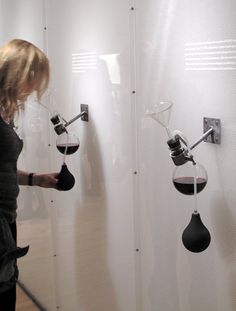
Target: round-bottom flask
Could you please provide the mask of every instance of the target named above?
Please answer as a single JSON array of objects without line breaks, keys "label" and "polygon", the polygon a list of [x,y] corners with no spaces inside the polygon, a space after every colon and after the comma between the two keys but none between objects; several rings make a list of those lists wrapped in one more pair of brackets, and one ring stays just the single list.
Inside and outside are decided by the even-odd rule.
[{"label": "round-bottom flask", "polygon": [[207,173],[205,169],[201,164],[188,161],[184,165],[178,166],[174,169],[173,176],[173,183],[176,189],[183,194],[188,195],[194,195],[194,185],[196,179],[196,193],[198,193],[202,191],[205,187],[207,183],[208,178]]},{"label": "round-bottom flask", "polygon": [[71,133],[66,133],[66,132],[58,136],[56,143],[57,149],[63,154],[69,155],[75,153],[78,149],[80,145],[80,143],[79,139],[75,134]]},{"label": "round-bottom flask", "polygon": [[176,189],[181,193],[187,195],[194,195],[195,199],[195,207],[193,215],[192,213],[191,221],[185,229],[182,236],[182,241],[185,248],[194,253],[201,252],[208,248],[210,243],[211,239],[210,233],[203,223],[201,219],[200,215],[197,210],[197,194],[202,191],[205,187],[207,183],[208,178],[207,173],[204,167],[198,163],[194,163],[189,161],[182,165],[176,167],[173,173],[173,183]]}]

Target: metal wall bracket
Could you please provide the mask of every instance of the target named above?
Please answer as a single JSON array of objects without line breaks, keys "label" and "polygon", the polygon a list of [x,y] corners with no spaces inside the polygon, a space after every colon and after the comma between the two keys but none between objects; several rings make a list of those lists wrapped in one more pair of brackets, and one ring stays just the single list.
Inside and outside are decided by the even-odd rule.
[{"label": "metal wall bracket", "polygon": [[203,131],[204,133],[208,131],[208,130],[212,128],[213,130],[211,134],[204,139],[205,142],[209,142],[215,144],[220,144],[221,142],[221,121],[220,119],[212,118],[208,118],[204,117],[203,120]]},{"label": "metal wall bracket", "polygon": [[86,121],[87,123],[89,121],[88,110],[88,105],[84,104],[82,104],[80,105],[81,109],[81,115],[84,111],[84,113],[81,118],[82,121]]}]

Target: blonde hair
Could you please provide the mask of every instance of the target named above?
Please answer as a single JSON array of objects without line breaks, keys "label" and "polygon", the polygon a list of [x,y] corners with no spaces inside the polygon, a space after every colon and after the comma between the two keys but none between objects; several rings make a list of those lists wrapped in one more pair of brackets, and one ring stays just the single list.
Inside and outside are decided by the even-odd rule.
[{"label": "blonde hair", "polygon": [[24,103],[28,95],[29,95],[36,90],[38,101],[47,88],[49,81],[49,62],[47,57],[41,50],[31,43],[27,41],[19,39],[14,39],[0,48],[0,108],[4,113],[7,118],[12,119],[14,118],[16,112],[19,112],[19,107],[24,105]]}]

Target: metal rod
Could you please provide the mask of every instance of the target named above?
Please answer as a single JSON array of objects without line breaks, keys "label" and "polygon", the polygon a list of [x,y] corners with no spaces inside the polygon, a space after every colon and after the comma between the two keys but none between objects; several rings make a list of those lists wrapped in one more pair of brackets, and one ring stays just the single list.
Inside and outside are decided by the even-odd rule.
[{"label": "metal rod", "polygon": [[67,124],[63,125],[66,127],[72,123],[79,118],[86,114],[86,111],[84,111],[69,121],[65,123]]},{"label": "metal rod", "polygon": [[190,148],[191,150],[193,149],[207,137],[214,132],[214,130],[212,127],[200,137]]},{"label": "metal rod", "polygon": [[48,310],[44,307],[42,305],[34,295],[30,292],[28,288],[26,288],[24,284],[19,280],[17,282],[18,285],[23,291],[32,301],[37,307],[40,311],[46,311]]}]

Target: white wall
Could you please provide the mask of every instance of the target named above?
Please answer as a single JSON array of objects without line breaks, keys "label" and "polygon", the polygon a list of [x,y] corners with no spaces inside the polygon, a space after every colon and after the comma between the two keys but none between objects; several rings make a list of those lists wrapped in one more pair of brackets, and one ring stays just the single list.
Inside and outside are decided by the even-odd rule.
[{"label": "white wall", "polygon": [[[220,1],[143,1],[139,0],[138,5],[137,31],[138,37],[137,50],[139,54],[138,68],[139,88],[139,111],[140,129],[139,133],[140,169],[140,191],[142,252],[143,310],[190,311],[196,310],[207,311],[223,310],[232,311],[236,309],[235,298],[235,223],[236,219],[235,208],[236,199],[234,186],[235,174],[235,111],[236,43],[235,1]],[[211,232],[212,240],[208,249],[202,253],[196,254],[188,252],[182,245],[181,236],[190,219],[194,204],[193,198],[179,194],[171,183],[174,166],[169,156],[166,131],[157,123],[144,117],[145,111],[161,100],[171,100],[174,104],[170,125],[171,130],[180,129],[192,143],[203,134],[202,124],[203,116],[220,118],[222,122],[222,145],[214,145],[203,143],[194,150],[195,157],[207,169],[209,180],[205,190],[198,195],[199,211],[205,224]],[[218,59],[204,60],[188,60],[185,54],[191,52],[218,52],[214,54],[206,54],[205,57],[220,57]],[[211,65],[198,63],[217,63]],[[223,56],[232,56],[224,60]],[[204,57],[193,55],[187,57]],[[185,45],[193,42],[196,45]],[[189,51],[188,47],[196,50]]]},{"label": "white wall", "polygon": [[23,38],[32,42],[43,48],[44,44],[43,33],[43,20],[44,16],[43,11],[43,0],[38,1],[36,0],[21,0],[17,1],[11,0],[7,1],[5,0],[1,0],[1,33],[1,43],[5,42],[14,38]]},{"label": "white wall", "polygon": [[[131,88],[130,35],[130,5],[125,1],[78,1],[49,1],[47,8],[49,58],[51,59],[53,99],[52,105],[68,120],[80,112],[80,104],[87,104],[89,108],[89,122],[76,121],[70,128],[80,138],[81,146],[78,152],[67,157],[67,165],[76,178],[76,186],[69,192],[53,193],[53,204],[57,211],[57,278],[58,304],[62,310],[114,310],[135,311],[135,293],[134,258],[135,254],[133,218],[133,164],[132,121]],[[54,149],[52,153],[54,164],[52,170],[59,169],[63,157]],[[84,59],[90,53],[94,65],[88,65]]]}]

